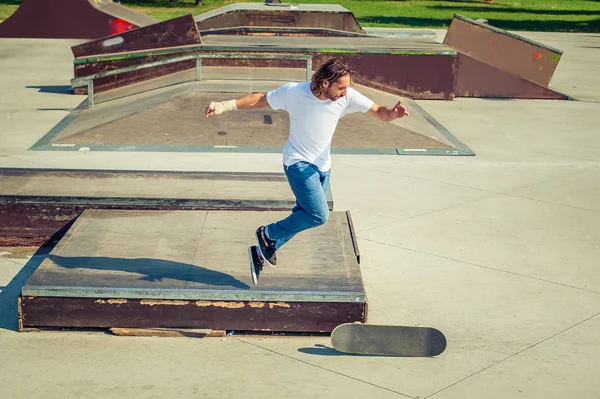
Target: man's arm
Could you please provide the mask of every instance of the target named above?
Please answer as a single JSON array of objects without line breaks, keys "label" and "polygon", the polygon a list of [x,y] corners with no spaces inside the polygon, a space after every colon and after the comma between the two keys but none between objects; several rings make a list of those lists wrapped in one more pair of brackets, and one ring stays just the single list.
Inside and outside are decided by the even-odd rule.
[{"label": "man's arm", "polygon": [[238,109],[243,110],[248,110],[266,107],[269,107],[269,103],[267,102],[266,93],[253,93],[235,100],[231,100],[222,102],[211,102],[207,107],[205,111],[206,117],[210,117],[229,111]]},{"label": "man's arm", "polygon": [[401,117],[405,116],[409,116],[407,109],[401,104],[400,100],[393,108],[377,105],[379,104],[373,104],[371,108],[368,112],[368,114],[380,120],[388,122]]}]

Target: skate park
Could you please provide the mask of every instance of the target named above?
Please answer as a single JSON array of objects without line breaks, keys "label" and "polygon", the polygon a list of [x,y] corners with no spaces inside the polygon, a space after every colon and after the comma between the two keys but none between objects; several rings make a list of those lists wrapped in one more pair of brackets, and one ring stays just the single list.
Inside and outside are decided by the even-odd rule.
[{"label": "skate park", "polygon": [[[197,242],[199,229],[208,229],[207,240],[230,239],[242,248],[258,220],[277,217],[294,203],[279,166],[281,137],[267,135],[266,129],[285,131],[284,118],[277,115],[240,115],[207,129],[213,141],[192,137],[196,125],[201,136],[206,93],[243,93],[274,88],[289,79],[303,79],[304,68],[235,67],[238,80],[222,79],[235,73],[221,66],[202,66],[206,81],[194,82],[194,71],[183,71],[95,94],[94,107],[88,109],[85,95],[73,95],[69,82],[74,78],[72,48],[82,40],[3,39],[3,94],[2,197],[10,198],[13,212],[39,234],[12,235],[2,255],[2,333],[4,365],[16,365],[3,382],[8,394],[19,397],[52,380],[62,385],[93,378],[89,360],[107,370],[79,391],[95,396],[108,386],[123,386],[121,394],[139,395],[142,384],[127,382],[124,372],[128,361],[142,363],[149,393],[169,388],[180,395],[215,391],[226,384],[231,395],[251,388],[258,397],[278,390],[290,397],[309,394],[327,396],[342,392],[349,396],[478,397],[494,386],[496,397],[510,397],[519,390],[537,398],[594,395],[593,377],[597,370],[598,277],[597,265],[598,141],[595,137],[598,79],[593,73],[599,36],[588,34],[529,33],[527,38],[564,52],[547,88],[571,100],[474,98],[431,100],[405,98],[416,120],[399,120],[395,130],[368,141],[348,125],[349,136],[335,145],[330,206],[341,241],[331,240],[331,230],[307,236],[286,254],[291,269],[265,272],[265,290],[257,297],[235,298],[236,302],[260,300],[284,306],[304,288],[324,284],[324,302],[335,307],[340,292],[368,297],[368,323],[437,327],[448,337],[448,349],[437,358],[424,359],[342,356],[331,349],[326,335],[232,336],[207,339],[118,337],[102,333],[62,332],[18,333],[17,296],[45,297],[55,281],[85,291],[91,280],[77,281],[82,275],[94,277],[102,289],[110,276],[121,285],[116,289],[158,290],[145,300],[190,301],[190,297],[160,297],[162,287],[183,294],[208,277],[223,284],[210,301],[222,300],[223,288],[243,291],[252,284],[244,270],[218,269],[192,259],[219,245]],[[22,372],[15,367],[22,359],[42,361],[26,373],[40,372],[55,356],[66,356],[77,377],[46,369],[31,387],[10,382]],[[161,111],[182,110],[186,118],[159,115],[139,135],[128,131],[145,119],[129,119],[149,104]],[[186,379],[177,388],[158,378],[167,357],[181,365],[168,366]],[[110,121],[103,131],[93,131],[95,117],[104,118],[118,108],[125,113],[124,122]],[[81,215],[52,246],[38,247],[77,215]],[[81,132],[66,124],[75,112],[90,122]],[[177,263],[196,266],[185,281],[176,274]],[[279,370],[256,381],[251,375],[256,367]],[[322,245],[314,259],[301,259],[306,247]],[[60,200],[61,212],[45,219],[26,207],[43,213],[57,207]],[[137,268],[135,275],[107,265],[122,264]],[[383,102],[391,103],[398,95],[377,91]],[[90,296],[113,306],[115,291],[103,297]],[[240,135],[245,125],[257,124],[248,138]],[[435,30],[435,42],[442,44],[447,32]],[[161,271],[153,274],[145,265],[152,260]],[[158,132],[180,135],[174,138],[160,137]],[[358,88],[373,92],[365,80]],[[189,108],[197,105],[197,122]],[[181,99],[180,103],[163,102],[165,98]],[[114,358],[124,358],[123,365],[114,365]],[[197,370],[203,371],[203,382],[196,379]],[[303,392],[291,385],[307,385]],[[205,380],[218,381],[212,388]]]}]

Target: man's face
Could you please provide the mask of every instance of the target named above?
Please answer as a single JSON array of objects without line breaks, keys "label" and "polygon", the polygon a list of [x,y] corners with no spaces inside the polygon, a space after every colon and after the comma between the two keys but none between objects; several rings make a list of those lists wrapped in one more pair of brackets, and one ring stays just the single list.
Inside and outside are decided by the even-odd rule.
[{"label": "man's face", "polygon": [[337,80],[329,84],[329,82],[325,82],[325,87],[324,93],[326,97],[332,101],[336,101],[341,98],[345,96],[347,92],[347,88],[351,85],[351,79],[349,74],[337,78]]}]

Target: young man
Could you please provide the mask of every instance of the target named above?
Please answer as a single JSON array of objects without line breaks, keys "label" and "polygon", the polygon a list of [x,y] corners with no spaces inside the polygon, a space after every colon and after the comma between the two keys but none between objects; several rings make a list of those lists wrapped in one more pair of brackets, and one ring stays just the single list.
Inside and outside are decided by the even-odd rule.
[{"label": "young man", "polygon": [[[211,102],[205,111],[207,118],[232,110],[246,110],[269,107],[275,110],[284,110],[288,112],[290,120],[290,133],[283,151],[283,160],[284,170],[296,199],[296,204],[288,217],[275,223],[259,227],[256,233],[258,245],[255,253],[250,252],[252,277],[255,285],[264,263],[276,267],[276,251],[298,233],[324,224],[328,220],[329,211],[325,193],[328,187],[331,164],[330,150],[333,135],[340,118],[349,113],[364,112],[380,120],[389,121],[409,115],[405,107],[399,102],[392,108],[378,105],[351,87],[351,78],[349,66],[336,59],[331,59],[319,67],[313,76],[311,82],[288,83],[271,92],[251,94],[238,99],[221,102]],[[376,132],[364,132],[369,135]]]}]

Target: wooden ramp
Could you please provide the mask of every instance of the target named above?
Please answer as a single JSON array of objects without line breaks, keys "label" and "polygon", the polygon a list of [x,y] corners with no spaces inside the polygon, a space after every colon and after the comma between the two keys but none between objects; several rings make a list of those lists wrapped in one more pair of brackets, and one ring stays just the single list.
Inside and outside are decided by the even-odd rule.
[{"label": "wooden ramp", "polygon": [[548,88],[554,72],[562,55],[562,51],[526,38],[469,18],[455,14],[443,43],[457,51],[455,70],[454,92],[457,97],[479,97],[545,99],[558,99],[565,100],[569,97]]},{"label": "wooden ramp", "polygon": [[131,29],[157,23],[159,20],[109,0],[23,0],[17,10],[8,18],[0,24],[0,37],[9,38],[51,38],[94,39],[116,33],[122,29]]},{"label": "wooden ramp", "polygon": [[86,210],[23,287],[19,302],[20,330],[35,327],[156,328],[196,328],[220,330],[312,332],[330,332],[341,323],[366,321],[366,296],[359,266],[359,253],[349,212],[331,212],[329,221],[322,227],[300,233],[278,252],[278,268],[264,268],[258,285],[252,284],[247,248],[255,244],[254,233],[258,226],[284,218],[290,212],[272,211],[162,211]]}]

